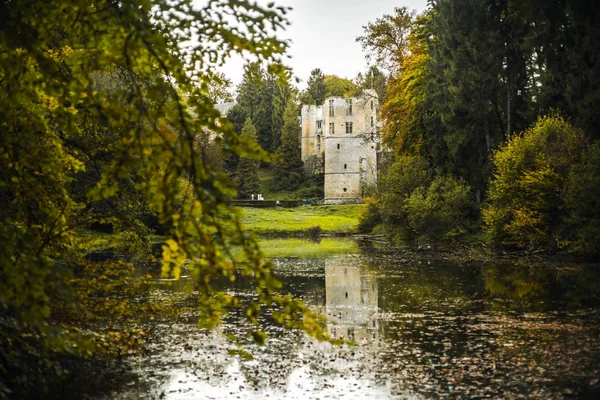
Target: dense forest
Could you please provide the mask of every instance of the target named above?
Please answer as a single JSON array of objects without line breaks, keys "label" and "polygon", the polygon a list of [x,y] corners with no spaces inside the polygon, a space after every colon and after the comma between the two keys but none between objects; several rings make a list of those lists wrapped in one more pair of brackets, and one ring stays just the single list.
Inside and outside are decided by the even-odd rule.
[{"label": "dense forest", "polygon": [[398,239],[455,240],[475,235],[494,247],[517,251],[565,251],[592,256],[600,252],[600,164],[599,151],[600,119],[597,109],[600,99],[600,13],[592,1],[578,0],[553,1],[435,0],[421,16],[403,7],[366,25],[364,35],[357,38],[374,62],[390,72],[381,110],[384,140],[396,157],[380,180],[379,190],[369,200],[361,228],[365,231],[382,230]]}]

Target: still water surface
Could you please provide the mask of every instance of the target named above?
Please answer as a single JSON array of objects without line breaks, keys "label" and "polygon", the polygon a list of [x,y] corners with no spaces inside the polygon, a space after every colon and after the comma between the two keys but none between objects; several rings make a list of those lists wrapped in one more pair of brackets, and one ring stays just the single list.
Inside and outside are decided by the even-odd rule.
[{"label": "still water surface", "polygon": [[[148,354],[127,361],[133,378],[99,398],[122,399],[153,398],[174,399],[366,399],[496,398],[599,398],[600,390],[600,266],[518,266],[507,263],[450,263],[431,259],[407,260],[396,254],[374,251],[361,252],[354,246],[350,254],[311,255],[311,259],[281,257],[275,260],[277,273],[289,291],[329,318],[331,335],[354,340],[357,346],[342,348],[314,341],[298,333],[286,332],[266,321],[266,330],[270,337],[265,347],[248,347],[256,357],[251,361],[226,355],[228,346],[223,331],[243,328],[233,319],[215,332],[205,333],[195,327],[193,307],[175,322],[156,325]],[[167,298],[173,296],[193,300],[193,284],[185,279],[174,284],[157,286],[155,295]],[[238,283],[234,289],[238,294],[252,296],[252,289]]]}]

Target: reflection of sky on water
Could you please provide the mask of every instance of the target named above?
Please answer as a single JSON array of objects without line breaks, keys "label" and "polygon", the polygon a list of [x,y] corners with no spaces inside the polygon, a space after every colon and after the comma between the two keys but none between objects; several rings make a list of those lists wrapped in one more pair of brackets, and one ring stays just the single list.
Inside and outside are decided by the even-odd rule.
[{"label": "reflection of sky on water", "polygon": [[[287,259],[277,260],[277,271],[287,291],[302,298],[314,309],[328,316],[331,322],[329,329],[334,336],[354,339],[358,345],[340,348],[309,339],[300,334],[286,333],[266,319],[264,327],[270,338],[266,347],[249,347],[255,356],[253,362],[228,356],[224,330],[241,330],[232,320],[210,334],[198,331],[193,324],[194,309],[176,323],[156,327],[148,355],[130,360],[130,366],[140,379],[116,390],[107,399],[161,398],[168,399],[376,399],[457,397],[554,398],[593,396],[600,390],[600,274],[597,269],[541,269],[503,265],[472,265],[398,262],[381,257],[337,256],[325,259],[309,260]],[[193,285],[180,282],[164,291],[193,297]],[[237,282],[235,289],[240,294],[252,292]]]}]

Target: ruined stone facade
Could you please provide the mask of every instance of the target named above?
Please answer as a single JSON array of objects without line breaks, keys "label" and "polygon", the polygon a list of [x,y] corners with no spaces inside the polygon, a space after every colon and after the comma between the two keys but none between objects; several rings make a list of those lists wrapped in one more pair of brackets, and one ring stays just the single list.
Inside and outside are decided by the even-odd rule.
[{"label": "ruined stone facade", "polygon": [[378,155],[381,150],[378,115],[379,103],[376,91],[367,88],[359,97],[351,98],[333,97],[326,98],[324,105],[303,105],[301,114],[302,132],[301,140],[302,158],[308,173],[325,173],[325,203],[331,204],[361,202],[366,187],[376,184]]}]

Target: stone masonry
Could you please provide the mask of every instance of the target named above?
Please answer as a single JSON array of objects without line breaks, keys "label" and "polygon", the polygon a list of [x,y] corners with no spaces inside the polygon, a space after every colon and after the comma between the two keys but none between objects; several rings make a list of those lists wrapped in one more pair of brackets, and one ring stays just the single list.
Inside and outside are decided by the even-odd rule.
[{"label": "stone masonry", "polygon": [[378,155],[381,150],[378,115],[379,103],[376,91],[367,88],[359,97],[350,98],[336,97],[327,97],[323,105],[303,105],[301,115],[302,132],[301,140],[302,158],[308,173],[324,173],[325,204],[353,203],[361,203],[365,187],[376,184]]}]

